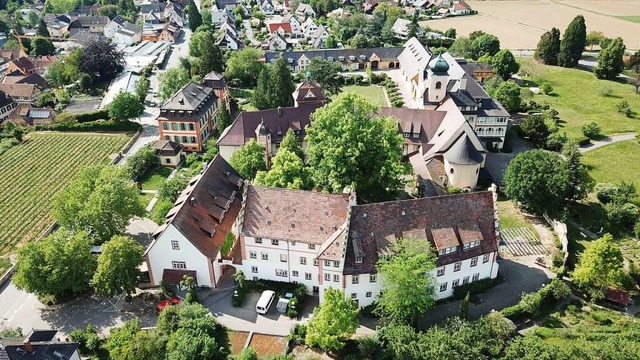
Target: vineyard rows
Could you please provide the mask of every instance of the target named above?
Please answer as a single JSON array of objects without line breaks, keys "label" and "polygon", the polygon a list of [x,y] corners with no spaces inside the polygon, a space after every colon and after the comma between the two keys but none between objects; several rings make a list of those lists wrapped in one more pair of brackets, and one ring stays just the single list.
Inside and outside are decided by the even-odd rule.
[{"label": "vineyard rows", "polygon": [[53,221],[51,203],[54,196],[68,184],[82,167],[106,162],[108,155],[118,152],[130,138],[125,135],[70,134],[55,134],[33,133],[26,142],[10,149],[0,156],[0,178],[2,182],[0,189],[0,255],[9,251],[17,244],[34,239]]}]

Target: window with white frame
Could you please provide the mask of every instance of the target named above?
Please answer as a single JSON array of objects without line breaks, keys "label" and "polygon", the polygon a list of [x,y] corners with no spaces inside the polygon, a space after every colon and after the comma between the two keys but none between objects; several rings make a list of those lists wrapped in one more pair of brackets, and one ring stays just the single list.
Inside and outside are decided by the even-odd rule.
[{"label": "window with white frame", "polygon": [[457,250],[457,246],[452,246],[454,247],[450,247],[443,249],[442,248],[439,252],[439,255],[444,255],[452,253],[456,251]]},{"label": "window with white frame", "polygon": [[178,240],[171,240],[172,251],[173,250],[180,250],[179,244]]},{"label": "window with white frame", "polygon": [[456,272],[460,270],[461,268],[461,262],[456,262],[454,265],[454,272]]},{"label": "window with white frame", "polygon": [[368,298],[372,297],[372,292],[370,291],[368,292],[366,292],[366,297]]},{"label": "window with white frame", "polygon": [[447,290],[447,285],[449,284],[445,282],[445,283],[440,284],[440,292],[443,292]]},{"label": "window with white frame", "polygon": [[480,274],[478,273],[477,273],[473,275],[472,281],[478,281],[479,279]]},{"label": "window with white frame", "polygon": [[335,282],[339,282],[340,278],[339,280],[339,276],[338,274],[334,274],[333,277],[333,281]]},{"label": "window with white frame", "polygon": [[331,266],[331,261],[329,260],[325,260],[324,262],[324,266],[329,267]]},{"label": "window with white frame", "polygon": [[331,274],[327,273],[325,273],[324,276],[324,280],[326,281],[330,281],[331,279]]},{"label": "window with white frame", "polygon": [[377,274],[370,274],[370,283],[375,283],[377,280]]},{"label": "window with white frame", "polygon": [[172,261],[172,268],[175,269],[186,269],[186,262],[182,261]]},{"label": "window with white frame", "polygon": [[279,241],[276,239],[272,239],[271,241],[272,245],[278,246],[279,245]]},{"label": "window with white frame", "polygon": [[334,267],[339,267],[340,263],[339,261],[334,261],[333,264]]},{"label": "window with white frame", "polygon": [[441,267],[437,269],[437,276],[443,276],[445,273],[445,267]]},{"label": "window with white frame", "polygon": [[261,259],[264,260],[268,260],[268,253],[264,252],[262,252],[261,255]]},{"label": "window with white frame", "polygon": [[351,299],[357,299],[357,293],[351,293]]},{"label": "window with white frame", "polygon": [[469,276],[467,276],[463,278],[462,285],[465,285],[469,283]]},{"label": "window with white frame", "polygon": [[359,275],[352,275],[352,284],[359,284]]},{"label": "window with white frame", "polygon": [[292,275],[293,277],[297,277],[299,276],[299,272],[296,270],[292,270]]},{"label": "window with white frame", "polygon": [[471,267],[475,267],[477,264],[477,259],[478,261],[477,257],[475,257],[471,259],[470,267],[471,265]]},{"label": "window with white frame", "polygon": [[280,261],[283,262],[287,262],[287,255],[285,254],[280,254]]},{"label": "window with white frame", "polygon": [[258,273],[258,267],[256,266],[252,266],[251,268],[251,272],[254,273]]},{"label": "window with white frame", "polygon": [[464,245],[464,250],[475,247],[480,245],[480,240],[477,240],[469,243],[465,243]]},{"label": "window with white frame", "polygon": [[310,273],[305,273],[305,280],[311,280],[312,278],[312,274]]},{"label": "window with white frame", "polygon": [[262,238],[258,237],[255,238],[255,243],[258,244],[262,244]]},{"label": "window with white frame", "polygon": [[483,263],[487,263],[489,261],[490,255],[488,254],[484,254],[483,257]]},{"label": "window with white frame", "polygon": [[275,269],[276,276],[282,277],[286,277],[287,275],[287,270],[281,269]]},{"label": "window with white frame", "polygon": [[249,253],[251,259],[257,259],[257,252],[252,250],[250,250]]},{"label": "window with white frame", "polygon": [[313,264],[314,266],[318,266],[319,264],[319,260],[316,258],[314,258]]},{"label": "window with white frame", "polygon": [[306,265],[307,263],[307,258],[305,257],[300,257],[300,264],[302,265]]},{"label": "window with white frame", "polygon": [[459,286],[459,279],[456,279],[452,281],[452,288],[454,288],[458,286]]}]

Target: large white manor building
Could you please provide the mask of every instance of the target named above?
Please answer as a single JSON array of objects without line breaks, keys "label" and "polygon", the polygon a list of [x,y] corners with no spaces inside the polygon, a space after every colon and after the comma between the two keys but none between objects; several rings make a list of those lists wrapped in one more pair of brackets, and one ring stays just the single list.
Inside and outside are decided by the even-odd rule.
[{"label": "large white manor building", "polygon": [[[200,287],[219,287],[222,275],[231,267],[243,271],[248,279],[265,279],[306,284],[310,294],[319,295],[321,302],[325,289],[330,287],[340,289],[361,306],[370,305],[381,292],[383,280],[377,272],[376,265],[380,255],[389,254],[392,244],[400,237],[429,242],[437,257],[437,267],[432,274],[437,283],[437,298],[451,297],[454,287],[487,278],[496,278],[498,271],[498,223],[495,192],[480,192],[358,205],[354,193],[334,194],[254,186],[241,178],[222,156],[217,156],[202,173],[191,181],[167,216],[167,222],[159,228],[146,252],[150,280],[155,286],[161,283],[178,284],[184,275],[193,275]],[[222,244],[230,233],[234,235],[235,242],[229,254],[221,254]]]}]

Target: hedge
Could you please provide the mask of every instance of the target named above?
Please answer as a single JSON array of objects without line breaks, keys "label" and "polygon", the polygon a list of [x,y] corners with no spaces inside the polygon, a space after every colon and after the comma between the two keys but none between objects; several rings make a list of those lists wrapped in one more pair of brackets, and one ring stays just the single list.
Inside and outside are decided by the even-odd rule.
[{"label": "hedge", "polygon": [[67,131],[90,132],[109,132],[122,131],[133,132],[142,130],[142,126],[138,123],[129,121],[125,122],[120,122],[109,120],[105,121],[94,121],[79,123],[58,123],[43,125],[35,125],[35,131],[60,131],[62,132]]},{"label": "hedge", "polygon": [[92,112],[77,114],[73,114],[76,119],[78,123],[82,123],[94,121],[99,120],[109,119],[108,109],[103,109]]}]

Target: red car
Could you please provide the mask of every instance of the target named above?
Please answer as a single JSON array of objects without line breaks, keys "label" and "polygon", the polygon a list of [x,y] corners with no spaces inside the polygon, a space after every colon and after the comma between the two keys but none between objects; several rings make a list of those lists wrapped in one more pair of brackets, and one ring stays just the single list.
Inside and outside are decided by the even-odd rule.
[{"label": "red car", "polygon": [[166,306],[173,305],[177,305],[180,301],[180,299],[175,297],[173,297],[173,298],[165,300],[164,300],[157,305],[156,310],[159,312],[163,310]]}]

